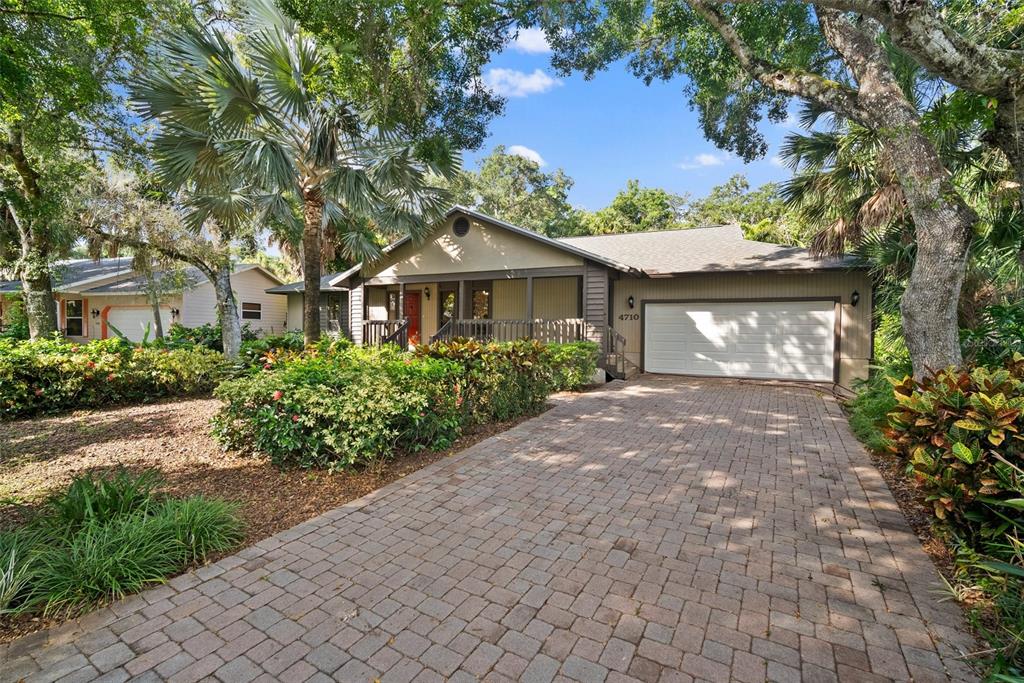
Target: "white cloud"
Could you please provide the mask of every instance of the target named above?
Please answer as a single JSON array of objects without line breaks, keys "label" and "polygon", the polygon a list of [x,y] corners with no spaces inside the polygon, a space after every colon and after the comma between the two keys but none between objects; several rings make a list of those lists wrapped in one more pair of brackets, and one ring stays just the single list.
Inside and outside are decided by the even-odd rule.
[{"label": "white cloud", "polygon": [[546,166],[546,162],[543,158],[537,151],[522,145],[512,145],[507,148],[507,154],[520,156],[534,162],[539,166],[542,167]]},{"label": "white cloud", "polygon": [[525,97],[529,95],[543,93],[562,84],[559,80],[553,78],[538,68],[528,74],[519,70],[500,68],[492,68],[486,72],[483,78],[485,85],[499,95],[507,97]]},{"label": "white cloud", "polygon": [[777,167],[785,167],[785,163],[780,155],[774,155],[769,159],[770,164]]},{"label": "white cloud", "polygon": [[525,29],[519,29],[517,34],[512,43],[512,48],[517,51],[529,54],[546,54],[552,51],[543,30],[536,28],[527,28]]},{"label": "white cloud", "polygon": [[700,153],[684,161],[677,164],[677,167],[684,170],[691,170],[723,165],[729,158],[729,154]]}]

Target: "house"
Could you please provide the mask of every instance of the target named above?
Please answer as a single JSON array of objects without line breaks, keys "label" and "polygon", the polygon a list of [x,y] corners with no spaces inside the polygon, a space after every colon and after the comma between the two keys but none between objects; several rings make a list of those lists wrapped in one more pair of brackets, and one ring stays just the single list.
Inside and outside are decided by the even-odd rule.
[{"label": "house", "polygon": [[[101,339],[114,336],[114,327],[132,341],[142,341],[147,326],[153,327],[153,308],[146,297],[146,278],[131,268],[131,258],[105,258],[100,260],[80,259],[61,262],[54,266],[53,286],[57,303],[58,325],[67,337],[79,340]],[[256,264],[236,264],[232,277],[232,286],[237,298],[243,324],[248,324],[253,330],[267,334],[283,332],[286,328],[287,304],[281,297],[265,292],[268,287],[282,284],[280,279]],[[184,272],[184,287],[178,291],[164,296],[160,306],[162,323],[165,331],[173,322],[192,327],[208,323],[217,324],[216,299],[212,283],[195,267],[185,267]],[[0,295],[20,295],[22,285],[18,280],[0,281]]]},{"label": "house", "polygon": [[[454,207],[422,242],[404,238],[386,248],[381,258],[323,278],[328,291],[338,299],[347,298],[339,325],[356,343],[419,342],[462,336],[501,340],[529,337],[553,341],[588,339],[601,344],[601,364],[611,376],[625,377],[636,371],[696,375],[835,382],[849,387],[854,379],[866,377],[872,352],[872,280],[866,268],[852,257],[818,260],[803,249],[747,240],[737,225],[678,230],[553,239],[463,207]],[[301,294],[274,289],[290,297],[288,327],[301,327]]]}]

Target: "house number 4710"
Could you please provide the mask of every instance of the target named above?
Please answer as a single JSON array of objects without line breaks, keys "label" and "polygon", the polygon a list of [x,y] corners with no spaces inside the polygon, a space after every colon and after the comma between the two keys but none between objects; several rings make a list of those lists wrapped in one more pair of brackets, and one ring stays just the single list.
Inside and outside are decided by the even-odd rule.
[{"label": "house number 4710", "polygon": [[640,319],[640,313],[623,313],[618,316],[618,320],[625,321],[634,321]]}]

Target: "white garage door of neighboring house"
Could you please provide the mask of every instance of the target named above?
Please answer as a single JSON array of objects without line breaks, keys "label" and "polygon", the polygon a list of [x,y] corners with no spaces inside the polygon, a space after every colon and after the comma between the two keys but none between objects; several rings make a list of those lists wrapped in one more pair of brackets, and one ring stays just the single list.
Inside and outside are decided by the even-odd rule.
[{"label": "white garage door of neighboring house", "polygon": [[650,372],[715,376],[832,381],[835,343],[835,315],[833,301],[754,301],[733,303],[650,303],[645,305],[644,370]]},{"label": "white garage door of neighboring house", "polygon": [[[114,326],[129,340],[138,342],[143,340],[147,324],[150,330],[149,338],[151,342],[155,337],[154,321],[152,307],[113,307],[108,311],[107,318],[108,326]],[[161,319],[164,332],[166,333],[170,326],[172,318],[170,308],[161,307]],[[118,336],[113,330],[108,330],[108,337]]]}]

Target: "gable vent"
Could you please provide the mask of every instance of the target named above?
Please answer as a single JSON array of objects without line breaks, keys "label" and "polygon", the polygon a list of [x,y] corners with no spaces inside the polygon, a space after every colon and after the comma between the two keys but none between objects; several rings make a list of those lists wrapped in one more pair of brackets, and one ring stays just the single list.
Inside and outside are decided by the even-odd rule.
[{"label": "gable vent", "polygon": [[453,231],[455,235],[461,237],[469,233],[470,223],[466,217],[458,217],[453,224]]}]

